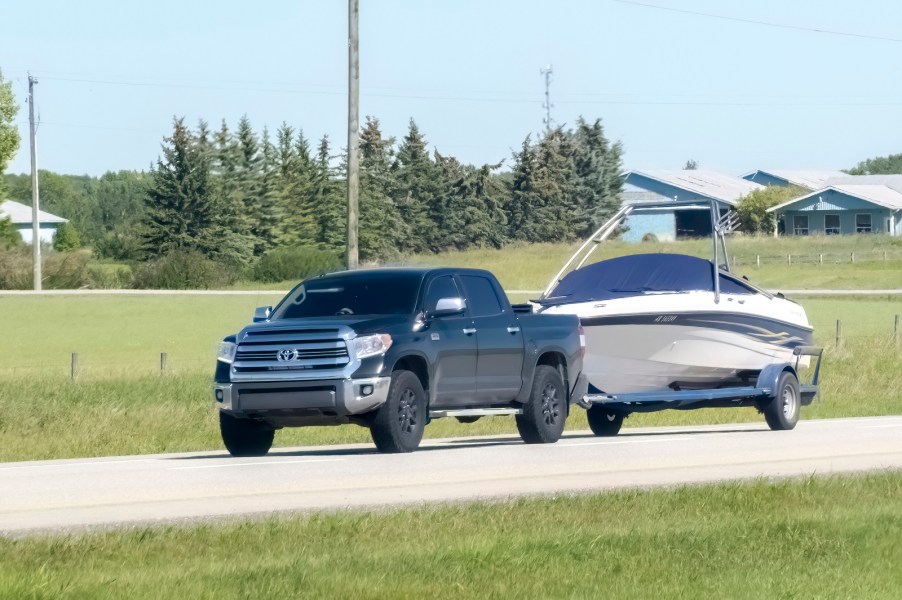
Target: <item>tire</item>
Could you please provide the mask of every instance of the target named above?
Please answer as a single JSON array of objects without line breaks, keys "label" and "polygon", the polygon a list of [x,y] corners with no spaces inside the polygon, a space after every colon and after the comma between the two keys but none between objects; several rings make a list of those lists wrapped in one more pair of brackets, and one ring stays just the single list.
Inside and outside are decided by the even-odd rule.
[{"label": "tire", "polygon": [[792,430],[798,421],[801,403],[801,398],[798,379],[791,371],[783,371],[779,376],[774,399],[764,407],[764,417],[771,430]]},{"label": "tire", "polygon": [[530,396],[528,401],[523,407],[523,413],[515,418],[518,430],[523,441],[528,444],[549,443],[555,443],[561,436],[564,429],[567,412],[567,393],[560,374],[552,367],[545,365],[541,365],[536,368]]},{"label": "tire", "polygon": [[603,437],[608,437],[617,435],[621,429],[625,416],[622,412],[615,411],[600,405],[592,405],[587,411],[587,420],[592,431],[596,436]]},{"label": "tire", "polygon": [[220,411],[219,416],[221,437],[226,448],[233,457],[249,457],[266,455],[272,446],[275,432],[273,428],[263,423],[249,419],[237,418]]},{"label": "tire", "polygon": [[417,449],[423,436],[427,414],[425,393],[418,377],[410,371],[395,371],[392,376],[386,402],[377,409],[370,426],[371,436],[378,450],[384,453],[402,453],[411,452]]}]

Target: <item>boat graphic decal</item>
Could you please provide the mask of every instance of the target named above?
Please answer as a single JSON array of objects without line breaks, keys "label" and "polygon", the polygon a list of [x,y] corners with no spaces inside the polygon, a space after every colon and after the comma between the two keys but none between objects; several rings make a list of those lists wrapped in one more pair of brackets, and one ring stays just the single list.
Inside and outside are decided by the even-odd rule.
[{"label": "boat graphic decal", "polygon": [[685,326],[721,330],[740,334],[774,346],[790,348],[812,344],[812,329],[761,316],[738,313],[703,312],[693,313],[656,313],[583,317],[580,322],[585,327],[612,325]]}]

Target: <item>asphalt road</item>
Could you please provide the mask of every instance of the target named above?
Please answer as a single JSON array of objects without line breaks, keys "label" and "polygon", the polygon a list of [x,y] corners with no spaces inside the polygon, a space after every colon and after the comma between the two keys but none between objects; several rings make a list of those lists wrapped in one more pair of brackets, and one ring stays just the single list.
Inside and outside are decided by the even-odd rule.
[{"label": "asphalt road", "polygon": [[596,438],[589,432],[571,432],[554,445],[526,446],[514,437],[467,438],[426,441],[419,451],[404,455],[380,455],[369,445],[280,448],[261,458],[233,458],[222,452],[210,452],[13,463],[0,463],[0,534],[17,536],[30,533],[170,521],[178,522],[284,511],[337,510],[356,507],[413,506],[434,501],[455,501],[639,486],[653,486],[759,477],[781,477],[902,467],[902,416],[890,417],[801,421],[793,432],[772,432],[763,424],[642,429],[626,429],[615,438]]}]

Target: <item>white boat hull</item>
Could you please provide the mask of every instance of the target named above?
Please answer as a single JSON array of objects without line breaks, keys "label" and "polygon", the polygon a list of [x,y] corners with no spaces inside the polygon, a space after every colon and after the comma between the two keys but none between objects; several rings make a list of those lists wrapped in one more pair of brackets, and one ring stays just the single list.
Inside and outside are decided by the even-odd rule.
[{"label": "white boat hull", "polygon": [[[738,383],[743,375],[747,377],[776,362],[794,362],[793,349],[797,346],[811,344],[811,330],[803,310],[795,303],[776,297],[734,296],[722,295],[720,302],[715,303],[713,294],[702,292],[648,295],[606,301],[547,307],[546,312],[577,314],[581,319],[586,337],[585,373],[590,383],[597,391],[613,394],[713,387]],[[807,366],[807,357],[799,361]]]}]

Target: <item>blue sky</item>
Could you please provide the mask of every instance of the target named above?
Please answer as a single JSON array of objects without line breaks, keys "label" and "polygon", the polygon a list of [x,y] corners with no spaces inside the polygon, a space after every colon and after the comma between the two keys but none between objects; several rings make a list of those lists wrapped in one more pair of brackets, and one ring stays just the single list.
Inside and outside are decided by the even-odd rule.
[{"label": "blue sky", "polygon": [[[601,118],[609,137],[624,143],[626,168],[681,168],[690,157],[705,167],[738,174],[759,168],[826,169],[848,168],[863,159],[902,151],[902,4],[877,0],[759,0],[753,3],[733,0],[558,0],[551,2],[520,0],[361,0],[361,114],[379,117],[385,134],[402,138],[412,116],[434,149],[472,163],[507,161],[528,133],[542,130],[544,84],[539,68],[553,63],[552,117],[559,124],[572,124],[578,116]],[[282,121],[301,128],[312,141],[328,133],[335,153],[346,144],[347,4],[344,0],[172,1],[137,3],[106,0],[4,2],[0,27],[0,66],[20,102],[21,149],[6,169],[13,173],[29,171],[27,136],[27,71],[38,77],[36,104],[41,120],[38,145],[40,167],[63,173],[99,175],[108,170],[145,169],[157,158],[174,116],[184,116],[191,125],[204,118],[216,129],[223,118],[232,126],[246,113],[256,129],[276,129]]]}]

